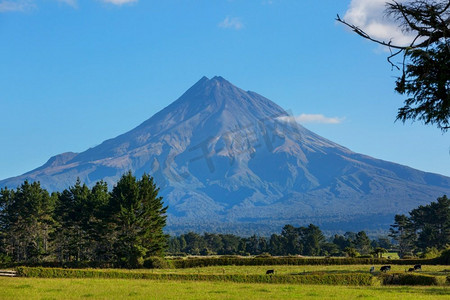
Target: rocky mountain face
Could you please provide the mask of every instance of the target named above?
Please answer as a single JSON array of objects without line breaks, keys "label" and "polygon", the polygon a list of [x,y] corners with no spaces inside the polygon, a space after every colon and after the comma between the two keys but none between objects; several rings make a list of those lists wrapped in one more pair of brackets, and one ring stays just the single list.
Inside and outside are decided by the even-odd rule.
[{"label": "rocky mountain face", "polygon": [[82,153],[66,153],[53,157],[41,167],[20,176],[0,181],[0,186],[14,188],[25,180],[40,181],[42,186],[50,190],[61,190],[74,184],[77,177],[90,185],[102,179],[112,186],[125,171],[131,170],[139,177],[145,172],[152,175],[161,188],[161,194],[168,206],[168,231],[177,233],[191,230],[245,234],[279,232],[282,226],[288,223],[296,225],[313,223],[329,230],[385,229],[392,223],[394,214],[404,213],[419,205],[427,203],[450,191],[450,178],[420,171],[404,166],[372,158],[352,151],[317,135],[298,124],[278,105],[256,93],[239,89],[221,77],[208,78],[204,77],[177,100],[131,131],[103,143]]}]

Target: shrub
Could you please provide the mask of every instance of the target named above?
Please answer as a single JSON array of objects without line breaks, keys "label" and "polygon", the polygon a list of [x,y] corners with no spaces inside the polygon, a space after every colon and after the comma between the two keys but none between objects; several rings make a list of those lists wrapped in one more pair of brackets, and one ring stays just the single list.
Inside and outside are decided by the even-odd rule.
[{"label": "shrub", "polygon": [[0,264],[4,264],[6,265],[10,264],[12,260],[11,257],[6,254],[0,253]]},{"label": "shrub", "polygon": [[422,274],[400,273],[396,273],[392,274],[381,274],[383,284],[388,285],[422,285],[426,286],[431,285],[438,285],[442,282],[436,277]]},{"label": "shrub", "polygon": [[150,257],[144,261],[143,265],[145,268],[154,269],[163,269],[170,268],[170,266],[169,262],[165,259],[161,257]]},{"label": "shrub", "polygon": [[440,264],[446,265],[450,265],[450,247],[442,251],[440,257],[439,257],[434,260]]},{"label": "shrub", "polygon": [[436,247],[427,247],[425,251],[422,253],[421,258],[430,259],[440,257],[441,253]]}]

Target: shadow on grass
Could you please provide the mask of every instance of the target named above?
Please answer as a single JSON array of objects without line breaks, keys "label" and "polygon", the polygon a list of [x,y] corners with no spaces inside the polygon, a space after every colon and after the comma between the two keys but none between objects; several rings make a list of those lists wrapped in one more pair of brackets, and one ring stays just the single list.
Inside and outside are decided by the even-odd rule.
[{"label": "shadow on grass", "polygon": [[[406,287],[391,287],[396,290],[394,291],[400,293],[405,293],[419,295],[433,295],[437,296],[450,295],[450,290],[449,288],[444,286],[442,287],[423,287],[417,288],[419,287],[404,286]],[[371,289],[378,291],[387,291],[386,287],[374,287]]]}]

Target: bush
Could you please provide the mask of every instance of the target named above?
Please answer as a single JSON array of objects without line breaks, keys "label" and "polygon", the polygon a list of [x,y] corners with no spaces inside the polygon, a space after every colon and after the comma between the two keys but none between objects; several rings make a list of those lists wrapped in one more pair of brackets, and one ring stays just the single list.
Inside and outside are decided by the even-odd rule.
[{"label": "bush", "polygon": [[441,253],[436,247],[427,247],[425,251],[425,252],[422,253],[421,258],[430,259],[431,259],[435,258],[440,257]]},{"label": "bush", "polygon": [[441,253],[440,257],[439,257],[434,260],[440,264],[446,265],[450,265],[450,248],[444,249]]},{"label": "bush", "polygon": [[0,254],[0,264],[4,264],[7,265],[11,263],[12,261],[11,257],[6,254]]},{"label": "bush", "polygon": [[388,285],[421,285],[425,286],[434,285],[438,285],[441,283],[438,277],[420,274],[402,273],[395,273],[393,274],[385,274],[381,275],[383,284]]},{"label": "bush", "polygon": [[169,262],[165,259],[161,257],[150,257],[144,261],[143,265],[145,268],[154,269],[165,269],[170,268],[170,266]]}]

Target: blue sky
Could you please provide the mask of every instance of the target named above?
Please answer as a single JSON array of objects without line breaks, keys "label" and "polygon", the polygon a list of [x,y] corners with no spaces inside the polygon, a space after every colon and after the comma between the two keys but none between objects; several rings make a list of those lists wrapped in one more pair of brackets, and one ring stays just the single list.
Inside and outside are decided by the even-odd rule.
[{"label": "blue sky", "polygon": [[132,129],[172,102],[203,76],[212,77],[219,74],[245,90],[252,90],[274,101],[297,116],[305,127],[354,151],[419,169],[450,176],[449,136],[430,126],[414,123],[394,122],[397,110],[403,104],[403,97],[394,93],[395,72],[386,61],[386,52],[351,33],[334,20],[337,12],[363,27],[377,19],[383,25],[367,29],[375,36],[382,38],[389,34],[400,42],[404,37],[383,18],[379,0],[325,0],[321,1],[275,0],[168,0],[161,1],[93,0],[0,0],[0,141],[0,179],[18,175],[44,164],[51,156],[68,151],[79,152]]}]

